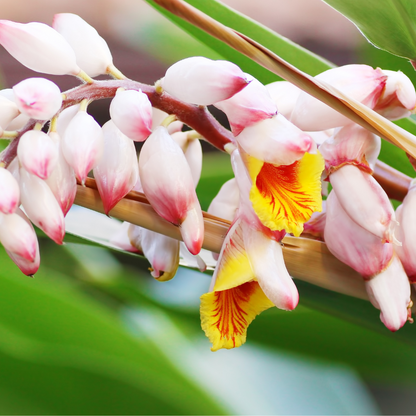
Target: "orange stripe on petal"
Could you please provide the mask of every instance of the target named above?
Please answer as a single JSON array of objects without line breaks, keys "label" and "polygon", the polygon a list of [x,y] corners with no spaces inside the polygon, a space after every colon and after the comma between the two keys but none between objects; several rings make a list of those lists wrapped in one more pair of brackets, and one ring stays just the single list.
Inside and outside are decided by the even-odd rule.
[{"label": "orange stripe on petal", "polygon": [[213,345],[211,349],[213,351],[223,348],[229,349],[241,346],[246,341],[247,327],[255,318],[258,314],[274,305],[265,295],[257,282],[251,281],[234,288],[222,291],[217,291],[208,293],[201,296],[201,325],[203,330]]},{"label": "orange stripe on petal", "polygon": [[284,230],[298,237],[303,230],[303,223],[309,220],[313,212],[322,210],[321,185],[320,177],[324,167],[324,160],[318,151],[317,155],[306,153],[302,159],[290,165],[283,165],[277,166],[264,162],[260,168],[258,161],[248,157],[248,168],[253,184],[250,195],[254,210],[263,224],[272,230]]}]

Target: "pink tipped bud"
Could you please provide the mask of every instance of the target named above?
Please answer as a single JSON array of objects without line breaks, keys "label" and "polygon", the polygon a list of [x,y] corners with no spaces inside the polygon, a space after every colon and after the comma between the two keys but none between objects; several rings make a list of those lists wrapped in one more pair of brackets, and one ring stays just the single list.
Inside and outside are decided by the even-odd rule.
[{"label": "pink tipped bud", "polygon": [[292,112],[300,93],[303,91],[291,83],[287,81],[279,81],[268,84],[265,86],[278,109],[279,113],[288,119],[290,119]]},{"label": "pink tipped bud", "polygon": [[223,218],[229,221],[233,221],[239,205],[240,198],[238,186],[235,177],[222,185],[221,189],[213,200],[208,208],[208,213],[218,217]]},{"label": "pink tipped bud", "polygon": [[241,90],[249,83],[245,75],[238,66],[230,62],[220,60],[216,61],[201,57],[190,57],[177,62],[168,69],[165,76],[162,80],[162,85],[163,89],[173,96],[186,102],[199,105],[208,105],[228,99]]},{"label": "pink tipped bud", "polygon": [[20,203],[20,191],[19,186],[17,181],[10,172],[6,169],[0,167],[0,212],[7,214],[11,214],[15,212]]},{"label": "pink tipped bud", "polygon": [[410,116],[410,112],[416,107],[416,94],[414,86],[408,77],[400,71],[394,72],[396,71],[383,70],[382,72],[388,77],[385,88],[374,109],[383,116],[391,120],[396,120],[401,118]]},{"label": "pink tipped bud", "polygon": [[261,121],[252,126],[247,127],[236,137],[237,141],[241,146],[245,152],[257,159],[270,163],[278,165],[289,165],[302,158],[306,152],[312,152],[316,151],[316,146],[312,138],[300,130],[280,114],[275,117]]},{"label": "pink tipped bud", "polygon": [[131,224],[127,222],[123,222],[118,229],[116,233],[112,236],[110,240],[110,244],[112,244],[117,247],[122,249],[122,250],[135,253],[142,252],[142,249],[138,250],[137,248],[132,245],[130,239],[128,235],[128,231]]},{"label": "pink tipped bud", "polygon": [[75,52],[77,63],[91,78],[107,72],[107,68],[113,64],[111,53],[106,42],[98,33],[95,29],[76,14],[68,13],[55,14],[53,21],[53,28],[65,38]]},{"label": "pink tipped bud", "polygon": [[175,276],[179,263],[179,241],[143,228],[134,225],[130,225],[128,232],[131,244],[140,250],[148,260],[152,266],[150,270],[153,277],[159,281],[167,281],[171,279]]},{"label": "pink tipped bud", "polygon": [[62,150],[65,158],[69,165],[74,169],[76,176],[80,182],[84,183],[89,171],[93,169],[98,163],[104,151],[104,140],[102,130],[100,126],[93,117],[84,111],[80,111],[72,118],[65,131],[62,142]]},{"label": "pink tipped bud", "polygon": [[367,130],[356,124],[351,124],[334,131],[334,135],[321,144],[319,150],[325,160],[325,165],[326,173],[329,174],[337,168],[345,164],[353,164],[356,166],[360,166],[366,170],[373,170],[379,154],[381,146],[381,139],[377,136]]},{"label": "pink tipped bud", "polygon": [[121,131],[121,132],[134,141],[142,142],[150,135],[152,124],[152,107],[147,95],[140,91],[131,90],[123,91],[119,90],[111,102],[110,107],[110,116],[114,123]]},{"label": "pink tipped bud", "polygon": [[53,240],[58,244],[62,244],[65,232],[64,216],[61,209],[52,192],[45,181],[21,168],[20,175],[21,201],[25,211],[32,222],[41,229]]},{"label": "pink tipped bud", "polygon": [[410,294],[410,285],[402,265],[395,254],[392,260],[385,270],[375,276],[370,280],[366,282],[366,286],[367,292],[373,305],[381,311],[380,318],[383,323],[390,331],[395,332],[405,324],[408,319],[411,320],[410,313],[410,307],[411,303]]},{"label": "pink tipped bud", "polygon": [[192,254],[196,254],[202,243],[204,232],[201,209],[195,191],[191,171],[184,155],[181,149],[170,136],[165,127],[158,127],[149,137],[143,146],[139,158],[139,167],[141,184],[147,198],[157,213],[171,223],[181,226],[186,220],[189,213],[190,217],[183,227],[183,237],[188,249]]},{"label": "pink tipped bud", "polygon": [[52,139],[45,132],[31,130],[22,135],[19,142],[17,152],[20,164],[29,172],[37,176],[42,179],[47,179],[57,164],[58,162],[58,148]]},{"label": "pink tipped bud", "polygon": [[384,242],[388,242],[400,244],[395,237],[394,233],[397,223],[393,208],[387,195],[383,189],[373,177],[368,173],[353,165],[344,165],[330,175],[331,184],[341,205],[353,221],[377,237]]},{"label": "pink tipped bud", "polygon": [[104,152],[102,157],[93,172],[104,207],[104,211],[108,215],[109,211],[130,191],[132,190],[138,179],[138,163],[134,143],[117,128],[114,123],[110,120],[103,126],[102,130],[104,138]]},{"label": "pink tipped bud", "polygon": [[368,279],[384,270],[391,260],[393,253],[393,244],[383,243],[381,239],[354,222],[348,214],[343,208],[335,193],[331,192],[327,200],[326,209],[327,208],[324,236],[327,246],[331,253],[344,263],[348,265],[362,275],[364,279]]},{"label": "pink tipped bud", "polygon": [[19,110],[31,118],[38,120],[49,120],[58,112],[62,104],[62,96],[58,86],[51,81],[43,78],[29,78],[22,81],[13,87],[13,89],[15,96],[15,100]]},{"label": "pink tipped bud", "polygon": [[33,261],[29,260],[26,259],[14,253],[7,250],[6,251],[6,252],[11,259],[25,275],[33,277],[34,274],[38,271],[40,264],[40,255],[39,248],[37,248],[36,255],[35,259]]},{"label": "pink tipped bud", "polygon": [[77,187],[76,179],[74,171],[64,158],[62,151],[61,140],[57,132],[52,132],[48,134],[50,138],[54,143],[58,150],[58,160],[56,166],[46,180],[46,182],[54,195],[63,212],[64,216],[65,216],[73,204],[76,195]]},{"label": "pink tipped bud", "polygon": [[0,43],[15,59],[28,68],[38,72],[55,75],[63,75],[67,74],[76,75],[81,71],[76,62],[75,53],[62,35],[46,24],[35,22],[24,24],[14,22],[6,20],[0,20]]},{"label": "pink tipped bud", "polygon": [[0,213],[0,242],[2,243],[6,250],[24,258],[25,259],[33,262],[36,257],[36,252],[38,249],[38,243],[35,231],[26,217],[20,209],[17,209],[14,214],[6,214]]},{"label": "pink tipped bud", "polygon": [[[387,78],[380,69],[374,69],[366,65],[346,65],[346,66],[330,69],[316,76],[316,80],[326,83],[336,88],[350,97],[366,105],[371,108],[374,108],[385,86]],[[344,126],[351,123],[350,120],[322,102],[306,93],[302,92],[299,97],[293,110],[290,119],[296,126],[305,131],[319,131]]]},{"label": "pink tipped bud", "polygon": [[270,118],[276,115],[278,111],[276,106],[265,86],[256,79],[247,74],[245,75],[250,81],[249,85],[227,100],[215,103],[215,106],[221,110],[226,114],[231,126],[232,132],[236,137],[246,127],[250,126],[262,120]]}]

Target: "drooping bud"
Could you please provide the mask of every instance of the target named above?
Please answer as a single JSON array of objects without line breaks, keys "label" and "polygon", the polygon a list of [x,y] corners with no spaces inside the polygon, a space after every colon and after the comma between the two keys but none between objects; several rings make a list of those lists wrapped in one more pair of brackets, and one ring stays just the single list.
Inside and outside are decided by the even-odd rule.
[{"label": "drooping bud", "polygon": [[98,163],[104,151],[104,140],[102,130],[100,126],[91,115],[84,111],[80,111],[72,118],[65,131],[62,142],[62,150],[65,158],[68,163],[74,170],[76,176],[80,182],[84,183],[89,171],[93,169]]},{"label": "drooping bud", "polygon": [[38,271],[40,264],[40,255],[39,248],[37,248],[36,255],[35,259],[32,261],[26,259],[14,253],[7,250],[5,250],[7,254],[11,259],[25,275],[34,277],[32,276]]},{"label": "drooping bud", "polygon": [[18,208],[14,214],[6,214],[0,213],[0,242],[2,243],[6,250],[31,262],[35,260],[38,247],[38,243],[35,231],[23,212]]},{"label": "drooping bud", "polygon": [[410,306],[412,305],[410,297],[410,285],[402,265],[396,254],[394,254],[392,260],[385,270],[375,276],[370,280],[366,282],[366,287],[370,300],[375,307],[381,311],[380,318],[383,323],[390,331],[394,332],[400,329],[409,319],[412,323]]},{"label": "drooping bud", "polygon": [[208,105],[228,99],[245,87],[249,82],[244,74],[238,66],[230,62],[220,60],[216,61],[201,57],[190,57],[177,62],[168,68],[165,76],[162,80],[162,86],[164,90],[173,96],[183,101],[194,104],[201,105]]},{"label": "drooping bud", "polygon": [[400,244],[395,237],[394,233],[397,223],[393,208],[387,195],[383,189],[371,175],[354,165],[345,165],[340,168],[331,174],[330,181],[340,203],[352,220],[384,242]]},{"label": "drooping bud", "polygon": [[374,109],[376,111],[383,116],[391,120],[396,120],[410,115],[410,111],[414,109],[416,105],[416,94],[414,86],[408,77],[400,71],[381,70],[387,76],[387,80],[385,88]]},{"label": "drooping bud", "polygon": [[299,160],[304,156],[305,152],[316,153],[316,146],[312,138],[303,132],[291,123],[279,113],[277,116],[259,122],[254,125],[245,128],[236,138],[237,142],[243,148],[245,152],[257,159],[277,165],[289,165]]},{"label": "drooping bud", "polygon": [[75,52],[77,63],[91,78],[107,72],[107,68],[113,65],[111,53],[106,42],[98,33],[95,28],[90,25],[76,14],[68,13],[55,14],[52,27],[63,36]]},{"label": "drooping bud", "polygon": [[14,22],[6,20],[0,20],[0,44],[17,60],[25,66],[37,72],[45,73],[55,75],[63,75],[67,74],[76,75],[81,71],[76,62],[75,53],[62,35],[46,24],[35,22],[24,24]]},{"label": "drooping bud", "polygon": [[149,137],[143,146],[139,158],[139,168],[141,183],[145,194],[152,206],[159,215],[179,227],[185,244],[192,254],[198,254],[202,246],[204,231],[204,227],[201,209],[195,191],[191,171],[182,150],[170,136],[165,127],[158,127]]},{"label": "drooping bud", "polygon": [[27,172],[24,168],[20,168],[20,178],[21,200],[22,204],[27,215],[34,224],[40,228],[54,241],[58,244],[62,244],[65,232],[64,216],[60,207],[48,185],[40,178]]},{"label": "drooping bud", "polygon": [[58,112],[62,104],[62,96],[58,86],[54,83],[44,78],[28,78],[15,85],[13,89],[15,96],[15,100],[18,107],[19,111],[36,120],[49,120]]},{"label": "drooping bud", "polygon": [[6,169],[0,167],[0,212],[7,214],[11,214],[15,212],[20,203],[20,191],[19,186],[17,180],[13,176],[11,172]]},{"label": "drooping bud", "polygon": [[128,231],[131,224],[127,222],[123,222],[120,226],[117,231],[111,238],[109,242],[115,246],[122,249],[122,250],[135,253],[142,253],[142,251],[133,246],[128,235]]},{"label": "drooping bud", "polygon": [[121,131],[121,132],[134,141],[141,142],[145,140],[150,135],[152,126],[152,107],[147,95],[140,91],[130,90],[124,91],[118,90],[110,105],[110,115],[113,122]]},{"label": "drooping bud", "polygon": [[103,204],[105,213],[108,215],[109,211],[131,190],[132,190],[138,179],[138,164],[137,157],[133,141],[131,140],[118,129],[113,121],[109,120],[102,128],[104,140],[104,152],[102,157],[97,165],[93,170],[97,185]]},{"label": "drooping bud", "polygon": [[76,195],[77,187],[76,179],[74,171],[70,165],[66,161],[62,152],[62,148],[61,139],[58,133],[54,132],[50,132],[49,135],[50,139],[54,142],[58,150],[58,161],[54,169],[46,180],[46,182],[54,195],[63,212],[64,216],[65,216],[73,204]]},{"label": "drooping bud", "polygon": [[272,99],[265,86],[249,74],[245,74],[250,83],[244,88],[229,99],[215,103],[214,105],[225,113],[230,123],[233,134],[236,136],[246,127],[250,126],[258,122],[273,117],[278,113],[276,105]]},{"label": "drooping bud", "polygon": [[52,139],[44,132],[35,130],[31,130],[22,135],[19,142],[17,152],[20,164],[29,172],[37,176],[42,179],[47,179],[55,168],[58,162],[58,148]]},{"label": "drooping bud", "polygon": [[150,263],[152,267],[150,270],[153,277],[159,281],[167,281],[172,279],[175,275],[179,265],[179,241],[155,232],[131,224],[128,230],[128,234],[131,244],[144,254]]},{"label": "drooping bud", "polygon": [[[379,68],[375,70],[369,66],[365,65],[347,65],[341,67],[333,68],[323,72],[315,77],[316,80],[324,82],[336,88],[350,97],[366,105],[371,108],[374,108],[385,86],[387,78]],[[289,120],[302,130],[307,131],[319,131],[344,126],[351,123],[351,120],[336,111],[319,100],[302,91],[299,96]]]}]

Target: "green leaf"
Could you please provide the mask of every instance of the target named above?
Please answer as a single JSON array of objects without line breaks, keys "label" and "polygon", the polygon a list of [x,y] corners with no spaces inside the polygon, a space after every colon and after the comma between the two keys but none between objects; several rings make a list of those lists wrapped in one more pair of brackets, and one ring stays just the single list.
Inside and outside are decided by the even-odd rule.
[{"label": "green leaf", "polygon": [[377,47],[399,56],[412,60],[416,60],[416,2],[411,0],[323,0],[344,15],[359,27],[361,32],[365,35],[367,39]]},{"label": "green leaf", "polygon": [[61,274],[42,265],[35,279],[29,279],[21,274],[2,249],[0,249],[0,289],[3,300],[0,304],[0,367],[4,376],[0,380],[0,398],[12,391],[15,397],[24,395],[24,400],[13,405],[13,401],[0,402],[0,413],[7,414],[96,414],[216,414],[224,412],[218,404],[165,357],[158,354],[152,342],[144,338],[137,338],[128,333],[116,314],[82,294]]}]

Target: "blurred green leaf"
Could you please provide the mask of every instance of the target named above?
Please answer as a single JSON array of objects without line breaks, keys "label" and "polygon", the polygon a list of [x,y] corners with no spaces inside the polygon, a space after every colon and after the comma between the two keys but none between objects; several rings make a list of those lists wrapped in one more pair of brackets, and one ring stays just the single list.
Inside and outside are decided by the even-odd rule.
[{"label": "blurred green leaf", "polygon": [[0,402],[0,410],[3,414],[19,412],[33,414],[33,409],[39,409],[41,413],[64,414],[213,414],[222,413],[221,408],[196,385],[174,367],[167,359],[156,352],[149,340],[134,338],[126,332],[117,317],[104,307],[82,295],[55,271],[50,270],[43,265],[35,279],[29,279],[21,274],[1,248],[0,290],[5,301],[0,302],[0,366],[3,376],[0,380],[0,396],[8,391],[24,392],[25,400],[14,408],[6,407],[6,402]]},{"label": "blurred green leaf", "polygon": [[337,10],[357,25],[366,38],[377,47],[399,56],[407,58],[410,60],[416,60],[416,3],[412,0],[323,0]]}]

